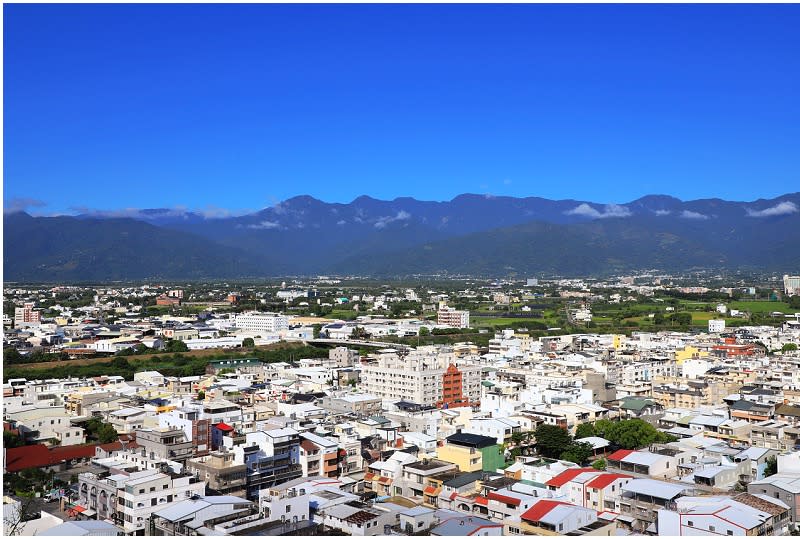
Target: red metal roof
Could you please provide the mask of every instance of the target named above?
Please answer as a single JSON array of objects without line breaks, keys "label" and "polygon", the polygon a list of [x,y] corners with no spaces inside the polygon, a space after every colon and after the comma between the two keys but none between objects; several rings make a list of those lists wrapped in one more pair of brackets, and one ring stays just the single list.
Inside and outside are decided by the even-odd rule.
[{"label": "red metal roof", "polygon": [[365,475],[364,479],[367,480],[372,480],[375,476],[375,474],[371,472],[367,472]]},{"label": "red metal roof", "polygon": [[431,495],[437,495],[438,493],[436,488],[431,486],[427,486],[424,490],[424,493]]},{"label": "red metal roof", "polygon": [[223,432],[230,432],[234,430],[235,429],[231,426],[223,422],[219,423],[212,425]]},{"label": "red metal roof", "polygon": [[606,473],[602,475],[595,478],[588,482],[586,486],[589,487],[599,489],[603,489],[610,485],[615,481],[619,479],[628,478],[633,477],[628,475],[623,474],[611,473]]},{"label": "red metal roof", "polygon": [[490,492],[487,499],[497,501],[508,504],[517,505],[521,503],[520,499],[508,496],[498,494],[495,492]]},{"label": "red metal roof", "polygon": [[[122,449],[122,444],[118,441],[105,444],[86,444],[49,448],[43,444],[31,445],[6,449],[6,465],[5,472],[11,473],[30,468],[40,468],[59,464],[70,460],[95,457],[96,448],[100,447],[106,451],[116,451]],[[139,446],[134,442],[126,443],[126,448],[134,448]]]},{"label": "red metal roof", "polygon": [[564,471],[546,482],[545,485],[550,486],[561,487],[582,473],[589,472],[598,472],[593,468],[573,468]]},{"label": "red metal roof", "polygon": [[476,504],[485,506],[488,505],[488,499],[484,497],[478,496],[477,496],[474,501]]},{"label": "red metal roof", "polygon": [[615,460],[619,461],[625,458],[632,453],[636,451],[632,450],[621,449],[608,456],[608,460]]},{"label": "red metal roof", "polygon": [[521,515],[521,519],[533,522],[539,522],[546,514],[559,505],[573,505],[568,503],[554,500],[539,500],[536,504]]}]

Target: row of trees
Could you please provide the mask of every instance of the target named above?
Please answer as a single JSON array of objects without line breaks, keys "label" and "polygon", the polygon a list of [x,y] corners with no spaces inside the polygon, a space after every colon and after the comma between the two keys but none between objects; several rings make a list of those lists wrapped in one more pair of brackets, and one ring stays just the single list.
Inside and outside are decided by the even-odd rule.
[{"label": "row of trees", "polygon": [[[570,461],[584,466],[590,459],[594,453],[592,444],[580,440],[593,436],[601,437],[607,440],[612,444],[626,449],[637,449],[648,446],[653,443],[664,443],[675,441],[675,437],[659,431],[649,423],[639,419],[617,421],[601,420],[594,423],[583,423],[577,426],[575,438],[565,429],[559,426],[542,424],[538,427],[534,433],[538,453],[544,457]],[[519,433],[512,436],[512,442],[520,444],[529,438],[530,433]],[[600,459],[593,464],[598,469],[605,469],[605,459]]]}]

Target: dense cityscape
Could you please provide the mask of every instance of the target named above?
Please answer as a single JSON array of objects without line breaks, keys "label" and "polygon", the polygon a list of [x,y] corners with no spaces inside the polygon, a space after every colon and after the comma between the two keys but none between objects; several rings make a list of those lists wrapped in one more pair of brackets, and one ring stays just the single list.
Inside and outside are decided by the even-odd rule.
[{"label": "dense cityscape", "polygon": [[172,283],[81,285],[6,284],[4,291],[4,489],[18,494],[4,500],[6,534],[249,535],[683,535],[695,530],[726,535],[778,535],[796,532],[800,475],[800,276],[732,278],[704,273],[680,276],[651,272],[608,279],[428,280],[385,282],[330,276],[257,283]]},{"label": "dense cityscape", "polygon": [[12,0],[2,6],[3,171],[2,296],[3,536],[569,537],[800,536],[800,5],[793,3],[283,3],[55,2]]}]

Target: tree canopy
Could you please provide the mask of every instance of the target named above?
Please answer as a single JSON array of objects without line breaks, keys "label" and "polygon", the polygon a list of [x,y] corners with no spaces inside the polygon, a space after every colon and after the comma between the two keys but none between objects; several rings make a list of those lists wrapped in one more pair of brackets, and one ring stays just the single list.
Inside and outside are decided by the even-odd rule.
[{"label": "tree canopy", "polygon": [[580,465],[584,465],[593,455],[593,447],[590,443],[584,442],[572,442],[566,450],[562,452],[560,458],[567,461],[573,462]]},{"label": "tree canopy", "polygon": [[612,443],[626,449],[637,449],[648,446],[653,443],[663,443],[675,441],[675,437],[660,431],[647,422],[640,419],[631,419],[629,420],[616,421],[602,420],[598,421],[594,424],[594,428],[596,435],[604,438]]},{"label": "tree canopy", "polygon": [[553,425],[542,424],[535,430],[536,445],[539,453],[544,456],[550,458],[560,458],[561,454],[569,447],[572,442],[572,436],[563,428]]}]

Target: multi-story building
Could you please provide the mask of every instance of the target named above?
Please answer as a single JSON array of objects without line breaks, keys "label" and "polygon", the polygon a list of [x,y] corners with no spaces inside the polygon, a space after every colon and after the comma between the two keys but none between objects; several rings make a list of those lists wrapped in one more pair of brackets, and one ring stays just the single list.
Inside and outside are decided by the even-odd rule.
[{"label": "multi-story building", "polygon": [[64,409],[60,407],[46,406],[44,407],[30,407],[26,409],[6,414],[6,419],[14,422],[21,436],[26,439],[37,442],[55,441],[59,445],[66,446],[86,443],[84,429],[78,426],[73,426]]},{"label": "multi-story building", "polygon": [[302,475],[306,477],[312,476],[335,477],[339,476],[339,451],[337,441],[328,439],[309,432],[301,433],[300,452],[300,462],[302,469]]},{"label": "multi-story building", "polygon": [[208,454],[211,449],[211,428],[212,420],[205,417],[201,417],[203,411],[194,407],[183,407],[158,415],[159,423],[160,427],[177,428],[182,430],[194,449],[194,456],[203,456]]},{"label": "multi-story building", "polygon": [[176,474],[166,468],[162,471],[151,469],[131,472],[115,470],[101,474],[87,473],[79,474],[79,497],[78,504],[88,510],[83,512],[84,516],[96,516],[97,520],[113,519],[130,535],[144,535],[147,528],[147,522],[152,512],[179,501],[189,499],[193,496],[205,494],[205,483],[197,480],[189,473]]},{"label": "multi-story building", "polygon": [[288,330],[288,317],[275,313],[269,313],[249,312],[236,315],[235,320],[235,325],[238,330],[256,335],[260,334],[271,333]]},{"label": "multi-story building", "polygon": [[784,289],[785,293],[789,296],[800,295],[800,276],[791,276],[787,274],[783,276]]},{"label": "multi-story building", "polygon": [[15,312],[14,323],[15,327],[19,327],[22,325],[33,325],[40,324],[41,320],[41,312],[34,309],[35,304],[31,302],[32,303],[24,303],[24,306],[15,308]]},{"label": "multi-story building", "polygon": [[455,358],[451,348],[437,349],[433,347],[418,349],[404,357],[393,351],[378,353],[376,362],[361,368],[362,387],[366,392],[386,400],[413,402],[417,404],[434,405],[443,400],[445,375],[451,363],[460,371],[461,385],[461,400],[468,402],[476,402],[480,400],[481,367]]},{"label": "multi-story building", "polygon": [[333,367],[342,368],[351,367],[357,363],[359,358],[358,351],[349,349],[346,347],[337,347],[329,350],[329,359]]},{"label": "multi-story building", "polygon": [[300,462],[300,444],[301,440],[299,432],[291,428],[280,428],[263,431],[259,431],[245,434],[245,444],[233,445],[234,462],[246,465],[247,470],[246,481],[246,498],[253,500],[258,499],[259,491],[302,476],[303,471]]},{"label": "multi-story building", "polygon": [[469,328],[469,319],[470,315],[469,311],[461,310],[457,310],[443,305],[438,311],[437,316],[437,324],[439,325],[457,328]]},{"label": "multi-story building", "polygon": [[191,459],[186,463],[186,469],[196,477],[206,482],[208,493],[221,495],[244,496],[246,491],[246,474],[247,468],[245,464],[239,464],[235,462],[233,452],[226,450],[215,451],[205,456]]},{"label": "multi-story building", "polygon": [[143,454],[147,454],[152,459],[157,458],[174,461],[182,463],[194,456],[194,448],[192,442],[186,438],[184,430],[177,428],[164,427],[153,429],[141,429],[136,432],[136,440]]}]

